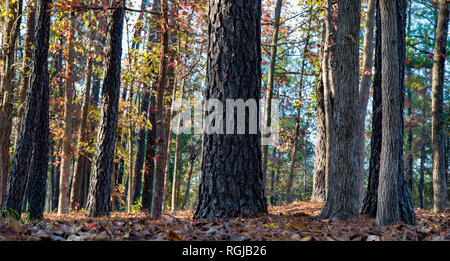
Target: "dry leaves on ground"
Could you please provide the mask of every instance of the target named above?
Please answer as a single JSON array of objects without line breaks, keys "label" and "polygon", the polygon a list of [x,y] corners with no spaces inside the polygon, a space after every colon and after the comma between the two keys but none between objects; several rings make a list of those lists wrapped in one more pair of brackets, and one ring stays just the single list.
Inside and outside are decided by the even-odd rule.
[{"label": "dry leaves on ground", "polygon": [[268,215],[255,218],[240,218],[210,221],[211,222],[192,220],[193,211],[179,211],[171,214],[167,213],[159,220],[151,220],[146,213],[113,213],[110,217],[102,218],[86,218],[80,213],[73,213],[66,215],[47,214],[44,220],[26,224],[12,220],[8,222],[0,219],[0,240],[7,240],[11,241],[22,240],[82,241],[131,241],[135,240],[180,241],[343,241],[434,241],[450,241],[450,209],[441,214],[433,214],[431,211],[416,209],[417,224],[413,226],[403,224],[387,227],[377,228],[374,223],[374,219],[364,216],[357,219],[345,221],[337,221],[323,220],[316,218],[324,204],[320,203],[298,202],[287,205],[270,207]]}]

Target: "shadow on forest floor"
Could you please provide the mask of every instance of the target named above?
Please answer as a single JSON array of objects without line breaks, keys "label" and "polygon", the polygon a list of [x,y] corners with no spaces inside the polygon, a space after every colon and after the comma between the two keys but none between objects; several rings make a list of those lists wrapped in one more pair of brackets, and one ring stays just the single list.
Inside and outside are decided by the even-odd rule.
[{"label": "shadow on forest floor", "polygon": [[333,221],[317,219],[324,203],[297,202],[287,205],[269,207],[269,215],[253,218],[240,218],[212,221],[192,221],[193,211],[177,211],[173,213],[166,212],[161,220],[151,220],[147,214],[142,212],[129,214],[116,212],[106,218],[87,218],[81,213],[73,213],[61,216],[54,214],[46,214],[43,221],[25,223],[21,222],[0,220],[0,240],[22,240],[89,241],[156,240],[160,241],[165,240],[176,241],[193,240],[264,241],[325,241],[381,241],[385,240],[406,241],[439,240],[450,241],[450,210],[438,215],[426,210],[416,209],[417,225],[413,226],[402,224],[381,228],[375,227],[375,220],[364,215],[357,219],[344,221]]}]

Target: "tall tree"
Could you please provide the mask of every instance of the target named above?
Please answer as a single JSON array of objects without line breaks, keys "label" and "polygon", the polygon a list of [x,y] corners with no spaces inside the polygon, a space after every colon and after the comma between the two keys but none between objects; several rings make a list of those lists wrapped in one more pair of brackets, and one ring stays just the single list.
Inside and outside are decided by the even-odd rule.
[{"label": "tall tree", "polygon": [[380,0],[381,30],[381,60],[382,120],[382,143],[381,148],[377,205],[376,224],[380,226],[393,224],[401,220],[406,223],[411,224],[415,224],[415,217],[412,204],[411,191],[404,178],[403,157],[403,107],[405,64],[405,46],[406,12],[407,5],[406,0],[400,0],[396,1],[388,0]]},{"label": "tall tree", "polygon": [[70,173],[72,162],[72,147],[71,143],[72,137],[72,114],[73,108],[72,103],[74,87],[74,52],[75,30],[75,14],[71,12],[71,16],[69,22],[69,29],[68,44],[66,56],[65,78],[64,103],[64,136],[62,150],[62,160],[60,178],[60,189],[58,209],[58,214],[69,213],[69,203],[70,197],[69,193],[70,189],[69,184]]},{"label": "tall tree", "polygon": [[86,215],[92,217],[108,215],[110,211],[110,202],[111,174],[113,170],[113,162],[118,120],[118,109],[120,94],[120,78],[121,66],[122,44],[122,33],[126,0],[121,1],[113,1],[111,4],[112,9],[110,11],[107,23],[107,33],[105,57],[105,66],[104,77],[102,87],[102,97],[100,110],[99,133],[98,131],[96,151],[94,158],[94,166],[93,175],[90,183],[88,200],[86,210]]},{"label": "tall tree", "polygon": [[0,69],[0,133],[2,133],[0,140],[0,198],[3,194],[6,186],[7,177],[10,163],[9,162],[10,139],[11,135],[13,112],[14,90],[15,67],[14,66],[16,54],[16,44],[18,37],[20,28],[22,13],[22,0],[8,0],[6,3],[6,19],[2,34],[2,39]]},{"label": "tall tree", "polygon": [[436,35],[434,51],[434,60],[432,72],[432,147],[433,169],[433,211],[437,213],[444,211],[447,206],[446,172],[445,159],[446,133],[444,121],[444,79],[445,69],[446,45],[448,34],[448,30],[450,6],[450,2],[441,0],[439,7],[439,12],[437,20]]},{"label": "tall tree", "polygon": [[[49,82],[48,77],[48,54],[49,42],[50,20],[49,8],[51,0],[38,0],[36,4],[37,13],[36,18],[35,36],[30,83],[30,88],[28,88],[23,121],[22,120],[19,136],[11,170],[2,207],[4,209],[12,209],[18,213],[20,218],[28,171],[31,164],[31,159],[33,148],[35,153],[35,165],[40,169],[32,168],[38,171],[32,174],[36,176],[34,184],[39,186],[35,188],[36,192],[32,199],[32,203],[40,200],[40,204],[44,201],[42,197],[45,193],[46,168],[48,157],[46,150],[48,135],[44,130],[49,127],[45,117],[48,119],[48,109],[46,110],[48,101],[44,101],[48,95]],[[42,205],[37,205],[33,212],[33,217],[41,217],[43,209]],[[46,166],[38,166],[41,164]]]},{"label": "tall tree", "polygon": [[[155,163],[154,159],[156,151],[155,149],[156,145],[155,143],[156,139],[156,120],[155,111],[150,109],[148,113],[149,121],[152,127],[151,129],[147,131],[147,139],[145,160],[144,171],[144,180],[142,196],[142,209],[151,212],[152,207],[153,195],[153,187],[155,171]],[[153,44],[157,43],[158,39],[158,34],[155,32],[158,30],[158,26],[152,33],[149,33],[149,49],[153,48]],[[150,103],[154,108],[156,101],[154,92],[155,92],[156,83],[149,90],[150,99]],[[160,12],[160,0],[154,0],[152,4],[152,12]],[[151,75],[148,76],[151,78]]]},{"label": "tall tree", "polygon": [[316,142],[314,158],[313,185],[312,193],[311,198],[311,202],[326,202],[326,188],[325,184],[326,180],[326,131],[325,98],[325,90],[323,80],[323,69],[321,65],[323,63],[324,55],[325,33],[326,31],[324,27],[322,34],[322,45],[320,58],[319,73],[316,86],[316,128],[317,132],[316,137]]},{"label": "tall tree", "polygon": [[[245,101],[253,99],[259,104],[261,81],[261,0],[240,0],[234,1],[220,0],[218,1],[209,1],[208,45],[205,100],[216,99],[225,104],[227,99],[241,99]],[[267,204],[264,195],[262,181],[263,177],[261,159],[260,134],[250,134],[250,128],[246,128],[245,134],[222,134],[218,133],[210,134],[204,133],[203,144],[202,175],[199,193],[199,201],[194,219],[204,218],[208,219],[256,215],[262,213],[267,213]],[[223,115],[230,114],[235,115],[234,110],[230,112],[223,108]],[[245,114],[245,124],[250,125],[249,114]],[[225,129],[225,121],[217,127]],[[236,132],[235,119],[232,130]],[[205,117],[212,113],[207,111]]]},{"label": "tall tree", "polygon": [[[350,0],[348,1],[339,1],[336,24],[336,35],[334,59],[335,65],[331,78],[324,77],[325,81],[330,81],[335,85],[331,87],[328,102],[327,147],[328,154],[327,159],[327,201],[320,215],[321,218],[340,220],[357,217],[359,208],[359,197],[358,188],[359,168],[357,155],[358,149],[358,128],[359,116],[353,112],[359,111],[359,49],[360,16],[361,0]],[[328,0],[327,20],[332,21],[333,2]],[[332,22],[327,22],[327,27],[331,26]],[[327,28],[327,35],[332,29]],[[332,44],[328,40],[327,45]]]},{"label": "tall tree", "polygon": [[155,183],[154,196],[153,198],[151,216],[155,219],[159,219],[162,213],[164,194],[164,179],[167,156],[167,149],[168,139],[166,129],[167,128],[164,114],[164,97],[168,82],[168,64],[169,42],[168,6],[168,0],[164,0],[160,2],[161,18],[161,48],[159,72],[155,88],[156,92],[155,107],[156,112],[155,114],[157,138],[157,147],[158,149],[156,158]]}]

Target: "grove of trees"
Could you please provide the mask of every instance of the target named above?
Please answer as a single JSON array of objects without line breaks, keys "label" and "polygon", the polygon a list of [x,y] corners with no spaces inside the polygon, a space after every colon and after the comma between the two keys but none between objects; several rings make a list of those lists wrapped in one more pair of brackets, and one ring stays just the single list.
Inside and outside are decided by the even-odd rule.
[{"label": "grove of trees", "polygon": [[[188,209],[195,211],[194,219],[207,219],[257,216],[268,212],[268,207],[299,201],[325,202],[319,218],[337,221],[357,218],[362,214],[372,216],[378,226],[416,222],[415,208],[432,209],[437,214],[446,210],[450,193],[450,182],[448,178],[449,120],[449,22],[450,2],[443,0],[200,0],[2,0],[0,19],[0,199],[2,215],[18,218],[43,219],[45,213],[55,212],[60,215],[78,211],[89,217],[109,216],[112,212],[147,212],[152,219],[160,219],[165,212]],[[219,114],[233,114],[234,122],[212,120],[214,128],[235,129],[239,117],[247,124],[256,119],[266,126],[274,125],[273,112],[279,116],[279,136],[270,146],[262,142],[265,137],[259,124],[255,135],[249,126],[243,134],[211,133],[204,131],[209,127],[183,122],[177,115],[178,111],[189,112],[195,117],[203,113],[204,124]],[[263,113],[255,116],[246,110],[241,114],[225,106],[219,111],[212,101],[225,103],[229,99],[246,101],[254,100]],[[178,131],[187,124],[201,130],[188,133]],[[196,105],[196,101],[204,102],[204,111]]]}]

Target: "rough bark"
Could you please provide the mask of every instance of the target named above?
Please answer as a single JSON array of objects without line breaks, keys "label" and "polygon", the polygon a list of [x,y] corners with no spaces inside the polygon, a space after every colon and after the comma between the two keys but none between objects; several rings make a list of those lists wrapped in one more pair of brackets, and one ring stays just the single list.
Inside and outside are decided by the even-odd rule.
[{"label": "rough bark", "polygon": [[161,217],[164,197],[164,179],[167,156],[168,137],[166,135],[166,127],[164,113],[164,99],[165,89],[167,88],[168,80],[168,65],[169,39],[168,14],[168,9],[167,0],[163,0],[160,5],[161,13],[161,30],[162,34],[161,39],[161,55],[158,78],[155,87],[156,91],[155,110],[156,110],[155,114],[157,138],[156,144],[158,149],[156,158],[155,185],[154,196],[153,198],[151,215],[153,219],[158,219]]},{"label": "rough bark", "polygon": [[36,219],[44,219],[45,198],[46,199],[47,178],[49,155],[49,86],[47,82],[43,86],[41,98],[43,102],[39,108],[37,117],[39,119],[36,133],[33,156],[33,160],[30,172],[30,179],[28,184],[29,190],[29,217],[31,220]]},{"label": "rough bark", "polygon": [[[330,107],[326,110],[328,114],[327,135],[327,169],[327,201],[319,217],[334,220],[343,220],[357,217],[359,208],[359,192],[358,188],[359,172],[358,157],[354,157],[358,151],[358,129],[359,115],[353,112],[359,111],[359,49],[360,16],[361,0],[351,0],[339,3],[337,18],[337,26],[335,46],[335,66],[332,73],[332,78],[324,80],[333,82],[328,103]],[[329,0],[328,17],[332,14],[332,4]],[[331,32],[327,28],[327,33]]]},{"label": "rough bark", "polygon": [[398,31],[396,15],[397,15],[397,7],[395,1],[391,0],[380,0],[380,13],[382,18],[381,22],[382,46],[382,82],[381,86],[382,92],[382,146],[380,158],[380,165],[376,224],[380,226],[395,224],[399,220],[398,191],[398,181],[400,154],[399,156],[397,147],[401,142],[402,136],[400,123],[402,113],[400,110],[401,97],[399,79],[399,57],[398,48],[391,48],[398,45]]},{"label": "rough bark", "polygon": [[314,158],[313,186],[312,194],[311,198],[311,202],[326,202],[325,174],[326,176],[326,127],[325,118],[324,89],[322,75],[322,70],[320,66],[319,73],[319,77],[317,81],[316,90],[316,112],[317,116],[316,125],[316,142]]},{"label": "rough bark", "polygon": [[445,162],[446,127],[444,121],[444,83],[445,65],[446,43],[448,35],[448,28],[450,7],[450,3],[447,1],[441,0],[439,7],[439,14],[437,19],[436,36],[434,51],[434,60],[432,72],[432,148],[433,170],[432,174],[433,178],[433,212],[438,213],[444,211],[447,207],[446,169]]},{"label": "rough bark", "polygon": [[[380,159],[380,167],[377,204],[376,224],[380,226],[392,224],[401,221],[410,224],[415,224],[415,217],[410,188],[405,180],[403,162],[403,106],[405,66],[405,54],[406,50],[405,46],[406,12],[407,4],[405,0],[395,1],[390,0],[386,1],[380,0],[381,26],[382,48],[382,75],[381,79],[382,93],[382,145]],[[392,46],[397,46],[397,48],[392,48]]]},{"label": "rough bark", "polygon": [[[205,100],[216,99],[225,104],[225,99],[242,99],[246,101],[253,98],[259,103],[261,80],[261,21],[261,1],[255,0],[246,0],[232,1],[220,0],[218,1],[209,1],[208,49]],[[247,129],[245,134],[203,134],[203,145],[202,174],[199,192],[199,203],[194,218],[198,219],[203,218],[207,219],[257,215],[263,213],[267,213],[267,205],[262,184],[263,177],[261,159],[260,134],[249,134]],[[245,114],[245,122],[249,124],[249,115]],[[223,116],[227,113],[224,107]],[[225,121],[222,127],[226,130]],[[211,112],[206,112],[206,117]]]},{"label": "rough bark", "polygon": [[[33,62],[30,80],[30,87],[27,92],[26,104],[20,133],[7,186],[2,208],[13,209],[18,213],[20,218],[28,171],[31,163],[30,161],[35,141],[36,132],[40,137],[43,125],[39,124],[40,116],[46,111],[41,109],[41,113],[35,109],[43,107],[43,96],[48,88],[48,62],[49,30],[50,24],[49,5],[51,1],[47,0],[38,0],[36,5],[37,15],[37,21],[35,29],[35,37],[33,55]],[[44,149],[39,152],[44,153]],[[40,171],[39,175],[43,174]]]},{"label": "rough bark", "polygon": [[[90,185],[86,213],[87,217],[94,217],[108,215],[110,211],[111,172],[113,171],[113,162],[118,120],[118,111],[120,91],[120,79],[122,46],[122,36],[124,12],[124,8],[116,8],[109,12],[108,23],[105,57],[106,57],[104,78],[102,86],[102,97],[100,111],[99,131],[97,137],[97,144],[93,162],[94,167],[93,174]],[[111,3],[113,7],[124,7],[126,0]]]},{"label": "rough bark", "polygon": [[[275,69],[277,56],[278,42],[279,37],[280,19],[283,0],[277,0],[275,7],[275,11],[273,29],[273,33],[271,42],[270,61],[270,65],[268,75],[268,80],[266,92],[265,96],[266,100],[264,111],[264,125],[269,127],[271,123],[271,112],[274,84]],[[263,187],[266,194],[266,182],[268,154],[268,145],[262,145],[262,159],[263,183]]]}]

